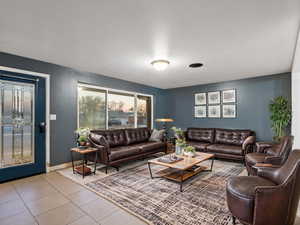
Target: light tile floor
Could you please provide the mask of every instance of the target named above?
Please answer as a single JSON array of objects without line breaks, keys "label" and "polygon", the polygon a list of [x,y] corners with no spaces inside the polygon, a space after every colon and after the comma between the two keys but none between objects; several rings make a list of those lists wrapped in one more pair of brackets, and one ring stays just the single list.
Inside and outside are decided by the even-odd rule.
[{"label": "light tile floor", "polygon": [[[100,225],[145,225],[146,223],[92,192],[55,172],[39,175],[10,182],[2,184],[0,184],[0,225]],[[300,220],[298,217],[295,225],[300,225]]]},{"label": "light tile floor", "polygon": [[100,225],[145,225],[146,223],[106,200],[76,183],[55,172],[52,172],[47,174],[39,175],[10,182],[0,184],[0,225]]}]

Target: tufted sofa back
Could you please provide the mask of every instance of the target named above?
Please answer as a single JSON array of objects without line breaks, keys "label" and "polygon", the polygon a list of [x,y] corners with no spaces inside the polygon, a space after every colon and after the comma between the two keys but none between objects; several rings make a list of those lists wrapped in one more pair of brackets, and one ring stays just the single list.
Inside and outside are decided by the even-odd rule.
[{"label": "tufted sofa back", "polygon": [[151,135],[151,130],[147,128],[133,128],[131,129],[127,129],[105,130],[92,130],[90,136],[91,140],[97,144],[112,147],[128,145],[148,141]]},{"label": "tufted sofa back", "polygon": [[241,146],[247,137],[251,136],[253,132],[250,130],[243,130],[225,129],[216,129],[215,132],[215,143],[220,144],[225,144]]},{"label": "tufted sofa back", "polygon": [[192,141],[197,141],[201,142],[214,143],[215,134],[214,129],[215,128],[189,128],[188,127],[186,137],[187,135],[187,140]]},{"label": "tufted sofa back", "polygon": [[130,129],[125,129],[125,135],[127,143],[126,143],[127,145],[137,143],[148,141],[151,135],[151,133],[150,129],[146,128],[134,128]]},{"label": "tufted sofa back", "polygon": [[[97,138],[97,135],[99,135],[99,137],[104,137],[106,141],[109,145],[111,147],[113,147],[125,145],[127,144],[127,142],[124,130],[122,129],[119,129],[115,130],[92,130],[91,133],[96,135],[90,135],[90,137],[92,137],[95,139]],[[95,141],[97,140],[93,140]],[[100,145],[100,142],[99,143]]]}]

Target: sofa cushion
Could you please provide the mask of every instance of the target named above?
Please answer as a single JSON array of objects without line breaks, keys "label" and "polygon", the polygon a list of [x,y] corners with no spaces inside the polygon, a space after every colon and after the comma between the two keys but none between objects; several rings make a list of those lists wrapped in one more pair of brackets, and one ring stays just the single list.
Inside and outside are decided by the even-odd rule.
[{"label": "sofa cushion", "polygon": [[152,132],[151,137],[150,135],[149,141],[162,141],[165,133],[165,130],[160,130],[154,129]]},{"label": "sofa cushion", "polygon": [[121,146],[126,144],[126,139],[125,135],[124,130],[118,129],[116,130],[93,130],[90,132],[98,135],[102,135],[106,140],[110,147],[112,147]]},{"label": "sofa cushion", "polygon": [[156,142],[148,141],[150,142],[145,142],[137,144],[131,145],[132,147],[136,147],[140,149],[142,153],[143,152],[148,152],[159,149],[165,148],[166,146],[164,142]]},{"label": "sofa cushion", "polygon": [[189,145],[195,147],[196,151],[202,151],[202,152],[206,151],[206,147],[210,145],[209,143],[203,142],[187,141],[187,145]]},{"label": "sofa cushion", "polygon": [[192,141],[197,141],[202,142],[213,143],[214,141],[214,129],[212,128],[188,128],[187,131],[187,140]]},{"label": "sofa cushion", "polygon": [[257,163],[264,163],[265,159],[265,158],[267,155],[263,153],[259,153],[256,152],[252,153],[246,154],[245,159],[247,163],[247,164],[254,165]]},{"label": "sofa cushion", "polygon": [[131,144],[145,142],[149,140],[151,134],[150,129],[146,128],[133,128],[131,129],[125,129],[126,140],[126,144],[129,145]]},{"label": "sofa cushion", "polygon": [[247,137],[251,136],[252,132],[251,130],[242,130],[220,129],[216,129],[215,134],[215,143],[218,144],[224,144],[241,146],[246,139]]},{"label": "sofa cushion", "polygon": [[110,161],[114,161],[120,159],[126,158],[131,156],[139,154],[141,151],[142,150],[135,146],[121,146],[112,148],[111,149],[109,157]]},{"label": "sofa cushion", "polygon": [[217,153],[231,154],[236,155],[243,155],[243,151],[241,146],[231,145],[214,144],[212,145],[208,145],[206,148],[208,152]]},{"label": "sofa cushion", "polygon": [[226,189],[227,195],[227,202],[231,212],[235,215],[240,219],[250,224],[252,224],[254,208],[255,190],[257,186],[273,186],[277,185],[268,180],[255,176],[239,176],[235,177],[232,177],[228,180]]}]

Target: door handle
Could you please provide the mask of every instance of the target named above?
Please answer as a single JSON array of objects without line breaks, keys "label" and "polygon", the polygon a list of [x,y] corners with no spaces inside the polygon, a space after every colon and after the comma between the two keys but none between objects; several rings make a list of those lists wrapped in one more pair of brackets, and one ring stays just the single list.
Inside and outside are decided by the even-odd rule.
[{"label": "door handle", "polygon": [[45,133],[46,129],[46,123],[45,122],[41,122],[39,125],[40,134],[41,133]]}]

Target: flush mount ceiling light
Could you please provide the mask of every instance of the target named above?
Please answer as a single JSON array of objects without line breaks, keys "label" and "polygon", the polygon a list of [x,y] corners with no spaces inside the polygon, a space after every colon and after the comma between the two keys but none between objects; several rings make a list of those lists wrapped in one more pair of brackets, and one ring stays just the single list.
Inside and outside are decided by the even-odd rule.
[{"label": "flush mount ceiling light", "polygon": [[155,60],[151,62],[151,63],[156,70],[161,71],[165,70],[168,66],[170,63],[170,62],[166,60],[162,60],[163,59],[159,60]]},{"label": "flush mount ceiling light", "polygon": [[190,64],[189,67],[192,68],[198,68],[203,66],[203,64],[201,63],[192,63],[194,64]]}]

